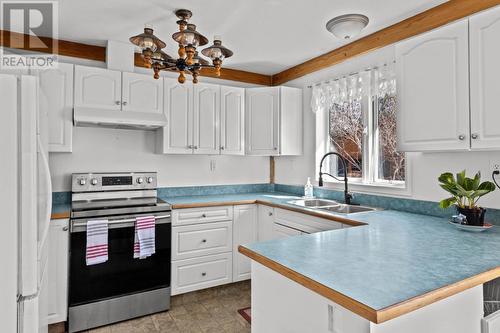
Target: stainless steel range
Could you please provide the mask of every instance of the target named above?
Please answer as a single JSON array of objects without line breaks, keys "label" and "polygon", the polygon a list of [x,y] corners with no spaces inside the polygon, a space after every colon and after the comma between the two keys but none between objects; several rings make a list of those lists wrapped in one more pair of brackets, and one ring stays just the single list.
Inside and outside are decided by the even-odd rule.
[{"label": "stainless steel range", "polygon": [[[72,175],[72,197],[70,230],[69,295],[68,332],[75,332],[169,309],[170,305],[171,213],[171,206],[157,198],[157,174],[152,172],[135,172],[133,173],[80,173]],[[108,220],[108,261],[97,265],[86,266],[86,232],[87,220],[104,219]],[[135,222],[137,217],[153,215],[156,219],[155,232],[156,253],[144,259],[133,259],[133,253]]]}]

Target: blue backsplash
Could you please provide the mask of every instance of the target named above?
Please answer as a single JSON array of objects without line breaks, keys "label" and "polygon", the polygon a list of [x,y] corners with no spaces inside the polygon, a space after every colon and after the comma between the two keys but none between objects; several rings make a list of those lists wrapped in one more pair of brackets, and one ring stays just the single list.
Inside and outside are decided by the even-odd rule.
[{"label": "blue backsplash", "polygon": [[[247,193],[280,192],[301,196],[305,193],[303,186],[263,183],[265,184],[218,185],[200,186],[172,187],[165,187],[157,189],[159,196],[164,197],[208,195],[217,195]],[[417,200],[405,198],[390,197],[359,193],[354,193],[353,203],[380,208],[441,217],[448,217],[455,214],[455,210],[451,208],[444,210],[439,207],[437,202]],[[321,198],[343,201],[343,191],[314,187],[314,196]],[[71,200],[71,192],[53,192],[53,205],[64,204],[69,204]],[[500,209],[487,209],[486,216],[487,221],[500,226]]]}]

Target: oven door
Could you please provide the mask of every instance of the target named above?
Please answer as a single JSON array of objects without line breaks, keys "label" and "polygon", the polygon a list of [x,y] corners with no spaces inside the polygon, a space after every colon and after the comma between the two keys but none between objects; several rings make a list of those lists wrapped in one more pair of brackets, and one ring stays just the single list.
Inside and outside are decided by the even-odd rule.
[{"label": "oven door", "polygon": [[[120,296],[162,288],[170,286],[171,230],[171,221],[170,212],[160,212],[153,214],[142,214],[108,217],[108,261],[101,264],[86,266],[86,223],[88,219],[71,219],[70,240],[69,306],[75,306]],[[155,234],[156,251],[153,255],[144,259],[133,259],[133,252],[135,217],[155,214],[156,220]],[[107,217],[98,217],[102,219]]]}]

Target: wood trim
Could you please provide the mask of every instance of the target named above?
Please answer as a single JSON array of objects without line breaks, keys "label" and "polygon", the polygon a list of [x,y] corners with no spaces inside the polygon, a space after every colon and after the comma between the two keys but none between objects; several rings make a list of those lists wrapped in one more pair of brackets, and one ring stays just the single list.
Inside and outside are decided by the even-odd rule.
[{"label": "wood trim", "polygon": [[297,272],[251,250],[244,246],[240,245],[237,250],[244,255],[290,279],[338,304],[372,322],[378,324],[382,323],[436,302],[492,280],[496,278],[500,277],[500,267],[488,271],[458,282],[432,291],[380,310],[376,310],[343,294],[321,284]]},{"label": "wood trim", "polygon": [[49,324],[48,327],[48,333],[65,333],[66,331],[65,326],[66,322],[58,322],[60,323]]},{"label": "wood trim", "polygon": [[64,212],[52,213],[51,215],[51,219],[66,219],[70,218],[70,212],[68,211]]},{"label": "wood trim", "polygon": [[275,160],[274,156],[270,156],[270,184],[275,184]]},{"label": "wood trim", "polygon": [[[242,82],[253,84],[268,86],[272,86],[272,76],[266,75],[245,71],[227,68],[222,67],[221,71],[221,75],[218,77],[215,73],[215,69],[211,68],[203,68],[200,73],[200,76]],[[134,65],[137,67],[141,67],[146,68],[144,62],[140,53],[134,53]],[[153,75],[153,72],[150,74]]]},{"label": "wood trim", "polygon": [[[104,62],[106,61],[106,47],[85,44],[62,40],[56,40],[51,38],[43,37],[38,38],[33,36],[9,31],[4,30],[0,30],[1,37],[0,40],[0,46],[8,48],[11,48],[12,43],[23,41],[22,45],[36,45],[40,40],[48,45],[56,42],[57,46],[55,54],[60,55]],[[27,50],[44,53],[49,53],[46,48],[33,48],[23,47],[18,49]]]},{"label": "wood trim", "polygon": [[500,0],[450,0],[444,3],[383,29],[353,42],[297,65],[283,71],[272,76],[272,84],[276,86],[326,68],[340,63],[346,60],[378,49],[447,24],[500,4]]}]

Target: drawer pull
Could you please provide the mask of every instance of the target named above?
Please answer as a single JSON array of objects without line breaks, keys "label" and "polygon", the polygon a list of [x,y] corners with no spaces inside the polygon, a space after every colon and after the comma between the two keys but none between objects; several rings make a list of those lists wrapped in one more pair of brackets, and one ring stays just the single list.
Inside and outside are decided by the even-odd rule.
[{"label": "drawer pull", "polygon": [[206,272],[202,272],[201,274],[202,276],[206,276]]},{"label": "drawer pull", "polygon": [[206,243],[208,241],[206,239],[202,239],[202,243]]},{"label": "drawer pull", "polygon": [[204,218],[206,218],[207,217],[205,213],[203,213],[202,216]]},{"label": "drawer pull", "polygon": [[274,214],[271,212],[269,212],[268,215],[271,216]]}]

